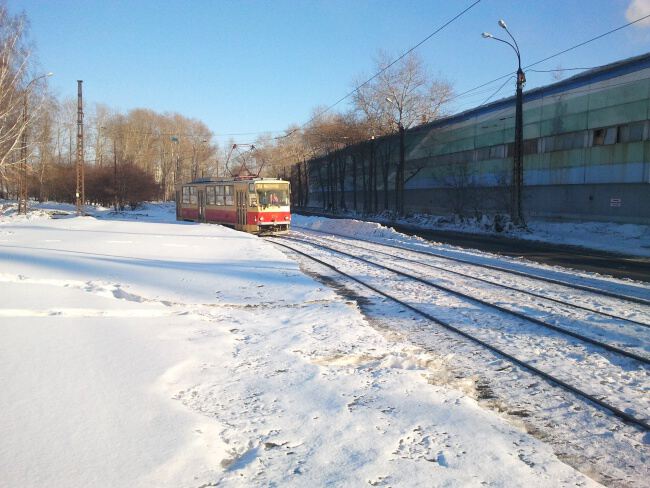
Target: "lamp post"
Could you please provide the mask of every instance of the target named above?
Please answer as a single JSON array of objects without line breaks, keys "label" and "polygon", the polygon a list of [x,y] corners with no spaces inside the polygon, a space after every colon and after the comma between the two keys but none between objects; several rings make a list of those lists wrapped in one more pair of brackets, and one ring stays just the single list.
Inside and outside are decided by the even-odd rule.
[{"label": "lamp post", "polygon": [[402,114],[403,108],[394,100],[386,96],[386,101],[395,106],[399,114],[398,122],[399,138],[399,164],[396,172],[395,197],[395,204],[397,213],[403,216],[404,210],[404,177],[405,155],[405,129],[402,123]]},{"label": "lamp post", "polygon": [[512,184],[511,201],[511,211],[514,224],[520,226],[525,226],[522,207],[523,177],[523,86],[526,81],[525,75],[521,67],[521,57],[519,48],[516,41],[508,29],[504,20],[499,20],[498,25],[506,31],[512,42],[498,38],[487,32],[482,33],[482,36],[487,39],[492,39],[509,45],[514,51],[517,56],[518,64],[516,87],[516,99],[515,132]]},{"label": "lamp post", "polygon": [[[202,156],[203,152],[203,145],[209,142],[206,138],[199,141],[198,148],[195,140],[193,143],[192,150],[192,180],[196,180],[199,176],[200,157]],[[204,168],[201,168],[201,178],[205,177],[204,176]]]},{"label": "lamp post", "polygon": [[176,155],[176,158],[174,158],[174,150],[175,148],[177,153],[179,148],[174,146],[179,146],[179,136],[170,136],[170,140],[172,143],[172,162],[175,163],[174,179],[174,183],[175,189],[179,182],[181,182],[179,173],[180,169],[180,160],[179,155]]},{"label": "lamp post", "polygon": [[18,208],[18,213],[26,215],[27,211],[27,141],[28,113],[28,95],[32,84],[39,80],[54,75],[50,72],[33,79],[27,84],[24,90],[23,103],[23,110],[22,119],[23,125],[21,137],[21,155],[20,178],[20,182]]}]

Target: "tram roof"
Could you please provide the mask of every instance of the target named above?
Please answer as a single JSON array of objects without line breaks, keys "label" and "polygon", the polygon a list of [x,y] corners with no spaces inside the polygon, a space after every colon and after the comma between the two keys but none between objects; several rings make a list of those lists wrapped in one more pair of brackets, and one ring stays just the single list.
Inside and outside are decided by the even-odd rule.
[{"label": "tram roof", "polygon": [[200,178],[183,184],[199,184],[214,183],[237,182],[241,181],[258,182],[287,182],[289,181],[276,178],[250,177],[233,177],[229,178]]}]

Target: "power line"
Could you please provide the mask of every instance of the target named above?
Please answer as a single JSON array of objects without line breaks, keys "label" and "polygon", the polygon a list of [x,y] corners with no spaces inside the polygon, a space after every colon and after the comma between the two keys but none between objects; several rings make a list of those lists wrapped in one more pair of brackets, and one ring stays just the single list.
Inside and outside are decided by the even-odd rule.
[{"label": "power line", "polygon": [[[366,85],[406,56],[412,52],[461,16],[478,4],[482,0],[477,0],[463,10],[428,36],[406,51],[392,62],[363,83],[361,84],[300,126],[301,129],[314,120],[327,112],[352,95],[361,88]],[[565,49],[533,63],[522,68],[534,72],[543,72],[566,71],[594,69],[593,67],[577,68],[568,68],[553,70],[533,70],[528,68],[537,65],[609,35],[646,19],[650,18],[650,14],[648,14],[597,36]],[[467,90],[449,99],[448,102],[461,98],[479,89],[504,79],[507,80],[494,93],[479,105],[480,106],[485,104],[499,92],[516,72],[511,72]],[[221,134],[217,135],[221,137],[225,136],[250,135],[268,133],[281,132],[284,130],[277,130],[275,131],[261,131],[245,133]],[[294,128],[287,136],[298,130]]]},{"label": "power line", "polygon": [[[363,83],[361,84],[300,126],[298,129],[294,129],[285,135],[276,137],[281,138],[285,137],[304,127],[317,118],[327,112],[352,95],[361,88],[366,85],[430,39],[439,32],[477,5],[482,0],[477,0],[422,40],[406,51],[392,62]],[[549,72],[581,70],[595,69],[594,67],[574,68],[560,68],[553,70],[536,70],[528,68],[537,65],[573,50],[649,18],[649,14],[558,52],[524,67],[525,70],[542,73]],[[476,86],[450,98],[448,102],[460,99],[470,94],[475,95],[480,93],[472,93],[480,89],[507,78],[503,85],[478,106],[484,105],[499,92],[516,72],[513,71],[499,77]],[[209,132],[208,137],[226,137],[250,135],[281,133],[287,129],[231,133],[219,133]],[[144,134],[163,136],[206,137],[201,135],[186,133],[169,133],[159,132],[129,131]]]},{"label": "power line", "polygon": [[565,68],[561,68],[560,66],[560,68],[548,70],[538,70],[530,69],[527,71],[532,72],[542,73],[557,72],[567,71],[584,70],[588,70],[598,68],[596,67],[587,67]]},{"label": "power line", "polygon": [[640,18],[618,27],[595,37],[576,45],[554,54],[548,57],[538,61],[525,67],[524,69],[531,67],[570,51],[582,46],[599,39],[634,24],[642,21],[650,17],[650,13]]},{"label": "power line", "polygon": [[[311,118],[297,129],[294,129],[285,135],[277,137],[278,139],[289,136],[298,130],[305,127],[314,120],[326,113],[359,90],[361,88],[369,83],[398,62],[430,39],[438,33],[463,15],[482,1],[477,0],[439,27],[432,33],[410,48],[386,66],[376,73],[370,78],[339,99]],[[232,134],[219,134],[219,136],[238,135],[246,135],[279,132],[283,131],[257,131],[259,132]]]},{"label": "power line", "polygon": [[314,116],[305,123],[300,126],[301,129],[317,118],[321,116],[355,93],[361,88],[369,83],[381,74],[387,70],[427,41],[435,35],[460,17],[479,3],[482,0],[477,0],[441,26],[428,36],[418,43],[406,51],[389,64],[363,83],[354,88],[354,89],[319,113]]},{"label": "power line", "polygon": [[[644,20],[650,18],[650,14],[649,14],[627,23],[611,30],[575,45],[558,52],[524,67],[523,66],[524,71],[533,66],[535,66],[570,51],[599,39]],[[501,80],[516,73],[515,70],[509,73],[479,85],[451,98],[449,101],[456,100],[474,91]]]},{"label": "power line", "polygon": [[[367,80],[311,118],[298,128],[303,128],[317,118],[326,113],[359,90],[423,44],[478,4],[482,0],[477,0],[422,40],[406,51],[392,62]],[[534,70],[529,68],[537,65],[573,50],[649,18],[649,14],[575,45],[558,52],[524,67],[525,70],[542,73],[549,72],[583,70],[593,69],[595,67],[573,68],[561,68],[553,70]],[[465,91],[449,99],[448,102],[460,99],[473,92],[499,81],[506,79],[503,85],[478,106],[484,105],[491,99],[504,87],[515,72],[513,71]],[[210,133],[214,137],[226,137],[250,135],[280,133],[287,129],[272,130],[234,133]],[[282,138],[290,135],[300,129],[294,129],[285,135],[275,138]],[[161,134],[166,135],[197,136],[194,134]]]},{"label": "power line", "polygon": [[505,85],[514,77],[510,76],[512,77],[508,77],[502,85],[486,99],[479,105],[484,105],[498,93],[505,87]]}]

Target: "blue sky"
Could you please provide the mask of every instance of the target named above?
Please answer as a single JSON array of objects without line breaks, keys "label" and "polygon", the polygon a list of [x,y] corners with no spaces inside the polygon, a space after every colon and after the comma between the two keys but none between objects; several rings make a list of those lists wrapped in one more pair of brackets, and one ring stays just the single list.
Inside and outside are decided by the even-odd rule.
[{"label": "blue sky", "polygon": [[[474,0],[350,0],[132,1],[7,0],[11,13],[25,12],[31,22],[31,36],[43,72],[55,72],[49,83],[60,97],[76,97],[76,79],[83,79],[85,102],[99,102],[122,111],[142,107],[162,112],[177,112],[206,122],[221,143],[232,134],[283,130],[291,123],[306,123],[314,107],[330,105],[353,89],[353,80],[373,73],[373,59],[380,48],[396,56],[413,46],[470,4]],[[459,93],[516,69],[515,54],[502,44],[481,38],[481,32],[501,33],[496,21],[503,17],[520,45],[524,66],[628,22],[625,13],[632,1],[650,7],[650,0],[482,0],[477,6],[417,49],[431,72],[452,82]],[[650,51],[650,27],[630,27],[540,65],[536,69],[591,67]],[[480,104],[502,84],[497,82],[474,96],[461,97],[452,108],[454,112]],[[527,89],[552,82],[551,74],[527,72]],[[256,135],[234,135],[236,142],[252,142]],[[506,96],[514,90],[509,84],[494,98]]]}]

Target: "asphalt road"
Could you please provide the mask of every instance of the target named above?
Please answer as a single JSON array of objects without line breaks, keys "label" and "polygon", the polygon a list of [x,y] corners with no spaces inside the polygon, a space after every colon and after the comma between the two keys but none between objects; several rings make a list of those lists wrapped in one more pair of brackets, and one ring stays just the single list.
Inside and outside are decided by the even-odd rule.
[{"label": "asphalt road", "polygon": [[[609,275],[619,278],[626,278],[650,283],[650,258],[639,257],[595,250],[576,246],[558,245],[526,240],[479,234],[471,234],[447,231],[431,230],[425,230],[409,226],[392,225],[397,231],[411,235],[416,235],[428,240],[514,257],[522,257],[536,262]],[[315,213],[305,212],[305,215],[316,215]],[[331,215],[323,215],[332,218],[338,218]]]}]

